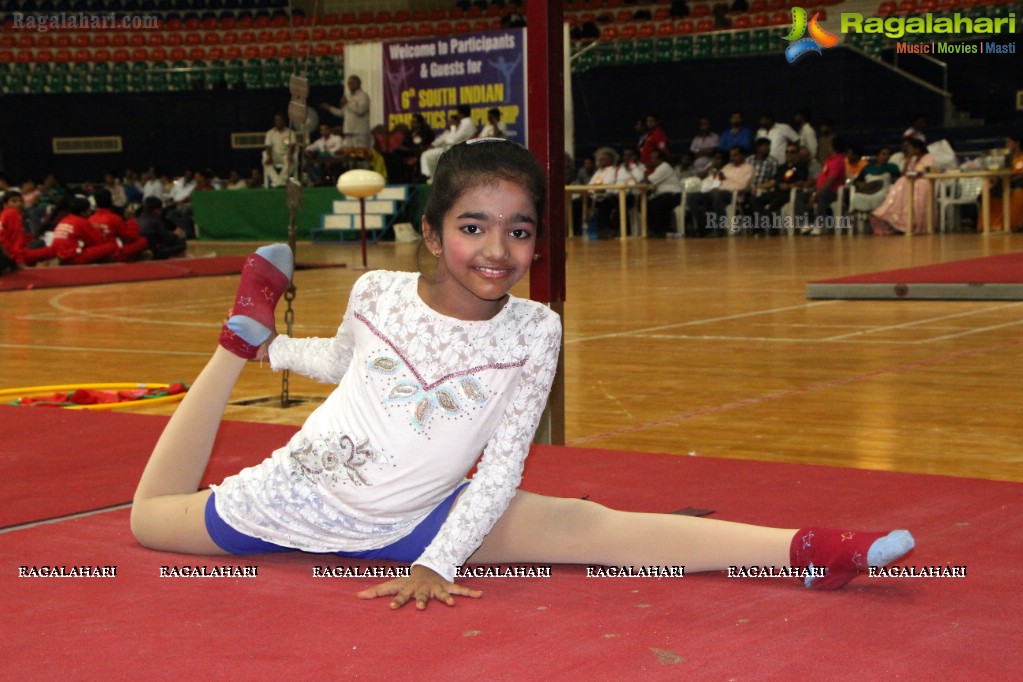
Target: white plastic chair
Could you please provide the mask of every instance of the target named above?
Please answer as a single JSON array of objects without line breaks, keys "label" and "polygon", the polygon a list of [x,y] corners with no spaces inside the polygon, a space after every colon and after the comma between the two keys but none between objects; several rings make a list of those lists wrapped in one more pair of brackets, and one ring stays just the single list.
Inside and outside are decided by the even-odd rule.
[{"label": "white plastic chair", "polygon": [[953,178],[940,180],[935,183],[935,200],[939,215],[939,232],[946,232],[950,226],[949,219],[949,212],[956,210],[961,206],[973,204],[978,206],[979,211],[980,196],[985,180],[981,178]]}]

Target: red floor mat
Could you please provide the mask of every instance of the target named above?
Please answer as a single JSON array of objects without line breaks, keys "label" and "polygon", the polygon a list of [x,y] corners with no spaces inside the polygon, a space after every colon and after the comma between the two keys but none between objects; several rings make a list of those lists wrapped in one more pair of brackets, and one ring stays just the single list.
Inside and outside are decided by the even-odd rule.
[{"label": "red floor mat", "polygon": [[[78,411],[53,408],[0,405],[0,481],[0,528],[67,515],[129,502],[150,454],[168,417],[107,412]],[[269,454],[267,444],[284,445],[297,428],[270,424],[224,422],[203,484],[218,483],[224,476],[261,461]],[[53,494],[54,482],[58,482],[60,494]]]},{"label": "red floor mat", "polygon": [[[1022,578],[1021,484],[818,467],[539,446],[529,458],[523,487],[543,493],[590,498],[618,508],[669,511],[690,505],[715,508],[715,517],[787,527],[815,524],[908,527],[919,545],[903,566],[967,566],[967,577],[955,579],[864,578],[837,592],[817,594],[783,579],[730,579],[721,574],[688,575],[682,579],[589,578],[582,567],[554,567],[552,578],[465,579],[486,592],[482,600],[461,602],[453,609],[433,605],[424,613],[387,610],[385,602],[356,600],[352,594],[377,579],[313,577],[313,566],[342,562],[303,554],[217,559],[155,553],[138,547],[129,533],[127,509],[2,533],[0,537],[0,585],[6,600],[2,628],[6,676],[33,680],[57,670],[68,679],[104,679],[143,676],[156,679],[220,679],[331,676],[369,679],[518,680],[778,679],[799,676],[825,679],[928,678],[1009,679],[1023,666],[1016,640],[1021,621],[1018,587]],[[22,565],[114,565],[116,578],[18,578]],[[255,578],[160,578],[160,566],[259,565]],[[76,440],[80,459],[96,452],[91,437]],[[40,493],[62,496],[62,480],[54,476]],[[123,431],[140,416],[121,414]],[[362,566],[389,566],[384,562],[347,562]],[[243,443],[235,439],[227,457]]]},{"label": "red floor mat", "polygon": [[994,256],[941,263],[924,266],[892,270],[811,282],[807,286],[807,299],[951,299],[974,300],[1023,300],[1023,253],[1008,253]]},{"label": "red floor mat", "polygon": [[[91,285],[137,281],[239,274],[246,260],[246,256],[223,256],[204,258],[184,258],[133,263],[117,263],[74,266],[56,266],[27,268],[0,277],[0,291]],[[336,267],[344,267],[344,264],[321,264],[297,263],[296,270]]]}]

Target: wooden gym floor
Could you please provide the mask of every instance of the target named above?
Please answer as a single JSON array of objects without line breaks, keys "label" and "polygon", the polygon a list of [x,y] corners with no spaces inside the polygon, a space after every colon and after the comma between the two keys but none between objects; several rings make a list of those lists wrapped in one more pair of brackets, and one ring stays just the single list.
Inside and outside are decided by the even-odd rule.
[{"label": "wooden gym floor", "polygon": [[[601,241],[571,240],[568,249],[568,300],[565,305],[566,444],[695,456],[765,460],[1023,481],[1023,361],[1023,302],[807,301],[804,286],[814,280],[1023,250],[1023,235],[955,233],[920,237],[800,237]],[[97,382],[193,380],[216,345],[218,331],[237,286],[233,276],[2,293],[0,301],[0,388]],[[294,335],[334,335],[361,260],[357,245],[299,243],[299,260],[348,263],[347,268],[300,271],[296,278]],[[291,374],[289,392],[300,404],[280,408],[281,376],[255,364],[241,377],[227,419],[298,424],[332,388]],[[413,245],[384,244],[369,247],[371,266],[413,270]],[[254,243],[192,243],[190,255],[251,253]],[[278,329],[284,331],[283,300],[278,309]],[[149,413],[168,414],[174,408],[155,406]]]}]

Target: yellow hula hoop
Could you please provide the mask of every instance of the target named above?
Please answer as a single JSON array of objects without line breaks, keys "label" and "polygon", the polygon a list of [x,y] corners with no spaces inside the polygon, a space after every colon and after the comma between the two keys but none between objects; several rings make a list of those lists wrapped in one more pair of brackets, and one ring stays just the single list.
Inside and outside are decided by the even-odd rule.
[{"label": "yellow hula hoop", "polygon": [[[167,388],[172,384],[160,383],[126,383],[102,383],[42,386],[7,389],[0,390],[0,402],[9,397],[18,398],[41,394],[65,392],[70,392],[80,389],[103,390],[145,390],[159,388]],[[62,406],[62,409],[81,410],[117,410],[132,409],[174,402],[182,400],[188,389],[180,393],[155,398],[88,405],[72,405]]]}]

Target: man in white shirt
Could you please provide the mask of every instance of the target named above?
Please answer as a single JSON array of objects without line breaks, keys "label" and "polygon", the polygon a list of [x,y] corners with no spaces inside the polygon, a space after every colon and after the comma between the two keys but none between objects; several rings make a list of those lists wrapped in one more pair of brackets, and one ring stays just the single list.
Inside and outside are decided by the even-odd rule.
[{"label": "man in white shirt", "polygon": [[507,126],[501,120],[501,110],[495,107],[488,110],[487,115],[488,123],[483,127],[478,136],[481,138],[507,138]]},{"label": "man in white shirt", "polygon": [[342,131],[348,145],[354,148],[373,148],[373,141],[370,125],[370,100],[365,91],[361,89],[361,79],[357,76],[353,75],[348,78],[347,83],[350,94],[346,97],[342,97],[340,107],[334,107],[326,103],[321,104],[321,107],[336,116],[343,118],[343,126]]},{"label": "man in white shirt", "polygon": [[717,235],[716,228],[722,224],[721,219],[727,216],[727,209],[737,195],[748,191],[754,175],[754,167],[745,160],[742,147],[737,146],[730,149],[730,162],[722,167],[717,176],[719,183],[717,188],[688,195],[687,204],[696,222],[698,236]]},{"label": "man in white shirt", "polygon": [[785,162],[785,147],[790,142],[799,142],[799,135],[787,124],[777,122],[772,114],[762,114],[760,121],[761,128],[757,131],[755,138],[767,137],[771,142],[771,148],[770,155],[780,164]]},{"label": "man in white shirt", "polygon": [[794,118],[798,132],[800,146],[804,147],[809,150],[810,156],[817,159],[818,153],[818,140],[816,132],[810,122],[809,112],[804,109],[797,112]]},{"label": "man in white shirt", "polygon": [[651,153],[651,163],[654,167],[647,177],[647,182],[653,185],[652,193],[648,201],[648,226],[647,233],[649,237],[665,237],[672,227],[672,211],[681,204],[682,190],[681,182],[675,170],[665,159],[663,153],[655,148]]},{"label": "man in white shirt", "polygon": [[276,114],[274,120],[274,126],[266,133],[263,156],[264,176],[264,187],[284,187],[290,174],[291,154],[293,139],[291,130],[286,127],[284,114]]},{"label": "man in white shirt", "polygon": [[435,139],[430,149],[423,151],[420,157],[421,172],[426,177],[428,182],[432,181],[432,177],[440,157],[449,147],[468,140],[474,137],[476,129],[471,117],[471,108],[467,105],[459,105],[457,109],[457,122],[444,133]]},{"label": "man in white shirt", "polygon": [[342,148],[343,138],[339,135],[327,124],[321,124],[319,128],[320,137],[305,148],[307,163],[307,173],[312,184],[319,184],[329,175],[331,163],[336,159],[336,152]]}]

